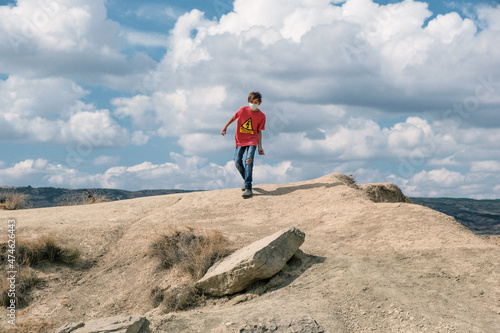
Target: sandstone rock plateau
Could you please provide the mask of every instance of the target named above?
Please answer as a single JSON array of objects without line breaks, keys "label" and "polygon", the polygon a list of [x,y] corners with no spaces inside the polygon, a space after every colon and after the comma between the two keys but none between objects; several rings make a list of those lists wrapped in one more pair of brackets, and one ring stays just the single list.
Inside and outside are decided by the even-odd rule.
[{"label": "sandstone rock plateau", "polygon": [[[254,323],[279,327],[285,323],[298,323],[304,318],[326,332],[474,332],[491,333],[500,331],[500,248],[477,236],[448,216],[430,209],[407,202],[394,202],[400,195],[393,195],[391,200],[381,197],[391,186],[383,186],[384,191],[377,191],[374,202],[368,193],[341,174],[332,174],[314,180],[283,185],[261,184],[254,185],[254,197],[243,201],[240,188],[214,191],[176,194],[81,206],[46,208],[15,211],[0,211],[0,217],[4,230],[2,242],[6,241],[7,219],[16,218],[18,239],[48,234],[57,235],[79,249],[86,264],[76,268],[59,265],[42,265],[36,268],[37,275],[45,281],[44,288],[32,291],[33,302],[30,306],[17,312],[17,323],[26,327],[45,322],[46,331],[51,332],[67,323],[76,323],[120,315],[147,317],[145,332],[215,332],[221,327],[226,331]],[[157,259],[149,255],[149,248],[155,236],[176,227],[219,231],[231,241],[235,248],[240,248],[293,225],[308,236],[301,246],[303,261],[289,265],[291,269],[264,292],[251,294],[251,290],[236,295],[207,300],[205,306],[186,311],[164,314],[157,310],[151,300],[151,290],[157,286],[167,286],[179,278],[159,268]],[[6,319],[7,309],[2,309],[0,327],[1,332],[11,329]]]}]

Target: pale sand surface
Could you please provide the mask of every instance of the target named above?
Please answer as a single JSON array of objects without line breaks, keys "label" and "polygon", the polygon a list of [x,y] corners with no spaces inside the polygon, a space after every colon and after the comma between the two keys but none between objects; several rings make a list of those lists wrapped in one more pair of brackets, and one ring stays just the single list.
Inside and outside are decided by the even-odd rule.
[{"label": "pale sand surface", "polygon": [[[5,230],[0,241],[6,241],[8,217],[17,219],[17,238],[45,235],[58,235],[81,250],[83,259],[94,264],[89,268],[72,268],[60,265],[37,268],[40,274],[46,281],[46,285],[32,294],[36,299],[27,309],[18,311],[18,320],[49,321],[54,329],[68,322],[82,321],[119,314],[147,315],[153,332],[208,332],[225,322],[269,318],[293,318],[307,313],[329,332],[500,332],[500,247],[477,236],[448,216],[425,207],[407,203],[373,203],[365,192],[345,185],[345,175],[331,174],[314,180],[284,185],[254,185],[254,198],[243,200],[239,189],[186,193],[80,206],[46,208],[14,211],[0,211],[0,220]],[[218,230],[238,248],[290,226],[295,226],[307,235],[301,249],[309,259],[299,273],[281,287],[239,303],[229,298],[207,303],[205,307],[164,315],[154,308],[149,294],[152,288],[177,283],[175,276],[158,268],[158,261],[149,255],[149,248],[155,236],[176,227],[190,227],[196,230]],[[10,327],[4,318],[0,324],[0,332]],[[2,309],[1,316],[5,318],[6,310]]]}]

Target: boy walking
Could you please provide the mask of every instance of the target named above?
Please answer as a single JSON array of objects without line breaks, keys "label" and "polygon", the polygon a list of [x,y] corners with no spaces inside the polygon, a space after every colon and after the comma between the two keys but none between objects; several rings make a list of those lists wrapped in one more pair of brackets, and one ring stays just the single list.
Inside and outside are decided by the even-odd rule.
[{"label": "boy walking", "polygon": [[224,136],[228,126],[237,120],[237,126],[235,138],[236,143],[235,158],[236,167],[244,180],[243,192],[242,197],[249,198],[253,195],[252,190],[252,179],[254,155],[257,148],[259,155],[264,155],[264,151],[262,147],[262,132],[265,128],[266,117],[258,108],[262,101],[262,97],[260,93],[254,91],[249,94],[248,98],[249,106],[241,107],[237,113],[231,118],[223,128],[220,133]]}]

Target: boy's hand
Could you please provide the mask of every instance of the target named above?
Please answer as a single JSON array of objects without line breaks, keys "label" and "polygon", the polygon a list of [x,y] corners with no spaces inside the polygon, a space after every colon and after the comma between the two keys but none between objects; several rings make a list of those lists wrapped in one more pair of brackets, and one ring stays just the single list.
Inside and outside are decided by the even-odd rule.
[{"label": "boy's hand", "polygon": [[227,129],[223,128],[220,133],[222,136],[225,136],[226,132],[226,130]]},{"label": "boy's hand", "polygon": [[261,147],[259,147],[258,150],[259,155],[265,155],[264,152],[263,148]]}]

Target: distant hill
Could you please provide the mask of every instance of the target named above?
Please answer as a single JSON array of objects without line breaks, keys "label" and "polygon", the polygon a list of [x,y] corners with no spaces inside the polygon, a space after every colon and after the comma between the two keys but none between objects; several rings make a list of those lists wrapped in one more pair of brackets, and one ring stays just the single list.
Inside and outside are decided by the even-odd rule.
[{"label": "distant hill", "polygon": [[500,200],[479,200],[459,198],[410,198],[414,203],[428,207],[454,217],[460,223],[468,228],[475,233],[481,235],[500,235]]},{"label": "distant hill", "polygon": [[55,206],[79,204],[88,199],[90,195],[100,201],[113,201],[143,197],[181,193],[193,192],[194,191],[172,189],[162,190],[148,190],[130,191],[114,189],[95,188],[81,189],[72,189],[48,187],[42,187],[36,188],[29,186],[25,187],[0,187],[0,193],[5,192],[14,192],[28,195],[28,207],[33,208],[51,207]]}]

